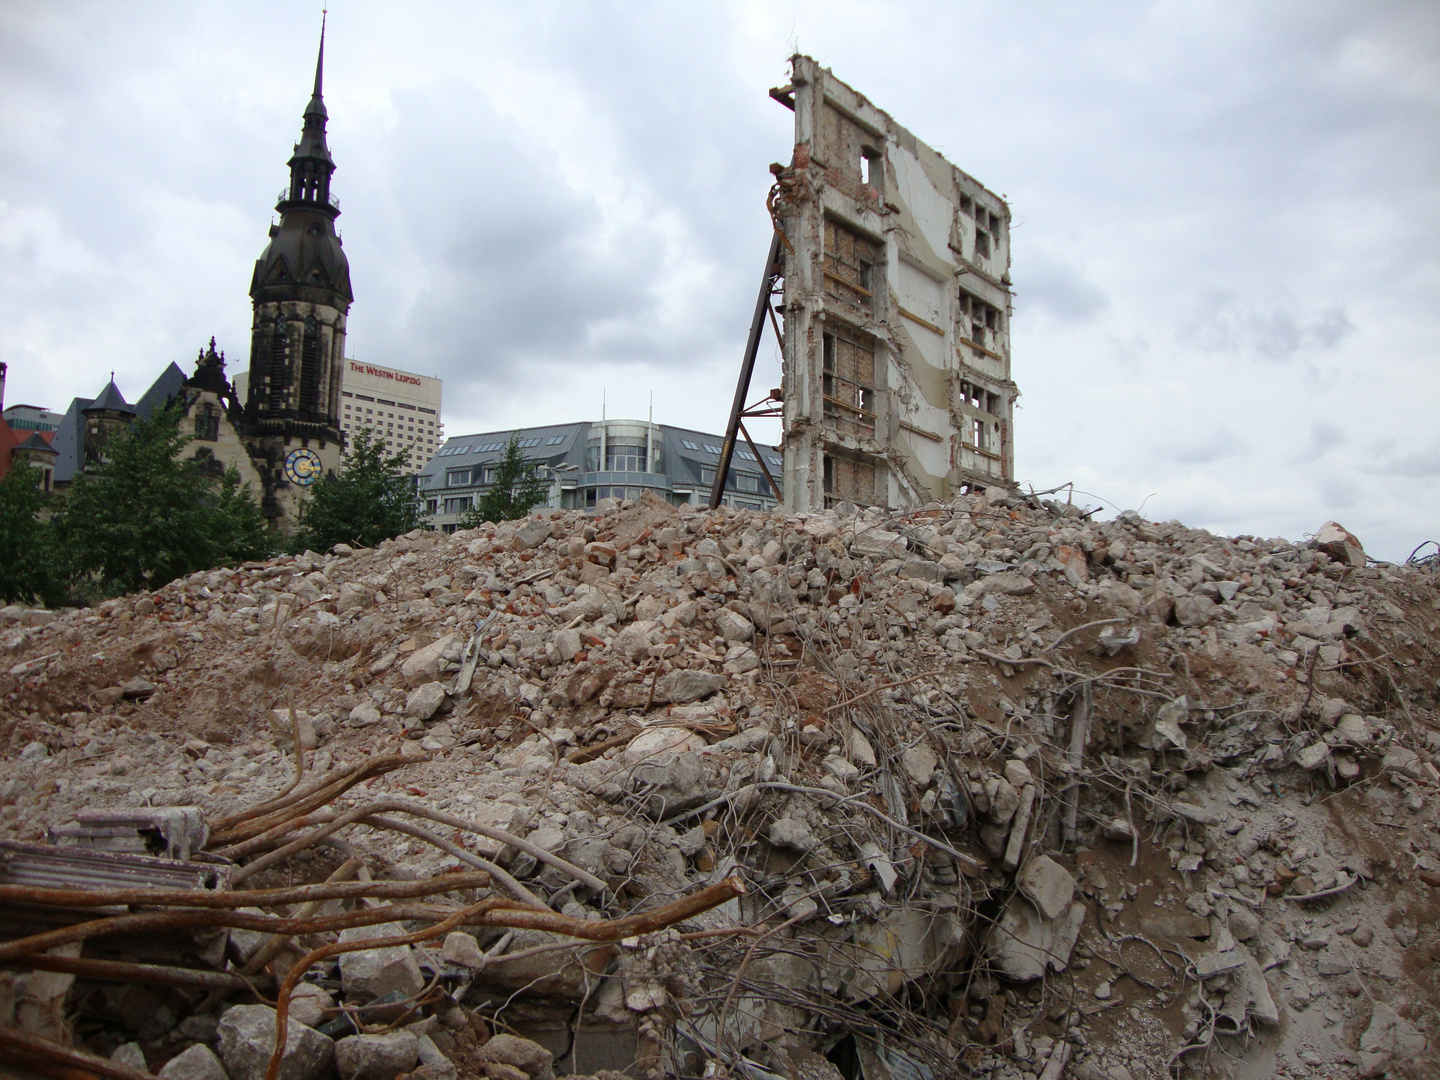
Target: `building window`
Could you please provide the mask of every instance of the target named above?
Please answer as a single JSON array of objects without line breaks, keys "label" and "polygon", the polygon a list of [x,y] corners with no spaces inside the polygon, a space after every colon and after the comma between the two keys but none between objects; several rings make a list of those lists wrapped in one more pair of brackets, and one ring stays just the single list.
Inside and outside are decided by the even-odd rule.
[{"label": "building window", "polygon": [[881,262],[881,253],[878,245],[828,217],[824,224],[824,261],[822,270],[826,296],[859,311],[873,311],[873,268]]},{"label": "building window", "polygon": [[873,434],[875,424],[873,383],[875,366],[873,349],[833,334],[824,334],[822,341],[822,387],[825,417],[841,422],[840,426],[854,434]]},{"label": "building window", "polygon": [[195,416],[194,425],[194,436],[196,440],[211,441],[218,441],[219,411],[212,403],[206,402]]},{"label": "building window", "polygon": [[444,501],[444,512],[447,514],[459,514],[463,513],[473,505],[473,498],[469,496],[446,498]]},{"label": "building window", "polygon": [[735,474],[737,489],[743,492],[759,493],[760,488],[760,479],[758,475],[742,472]]},{"label": "building window", "polygon": [[608,442],[606,448],[605,471],[620,472],[647,472],[647,449],[645,443],[637,440],[614,439]]},{"label": "building window", "polygon": [[823,458],[823,481],[826,508],[832,507],[843,501],[849,501],[862,506],[871,504],[875,500],[876,472],[873,463],[827,454]]}]

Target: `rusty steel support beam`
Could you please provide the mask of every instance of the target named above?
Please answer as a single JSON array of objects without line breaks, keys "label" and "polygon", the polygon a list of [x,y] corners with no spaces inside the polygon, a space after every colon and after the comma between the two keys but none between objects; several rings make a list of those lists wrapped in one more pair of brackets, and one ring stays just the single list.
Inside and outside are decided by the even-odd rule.
[{"label": "rusty steel support beam", "polygon": [[752,451],[771,490],[778,503],[783,498],[783,494],[779,485],[772,476],[765,461],[763,456],[746,429],[743,422],[739,422],[739,431]]},{"label": "rusty steel support beam", "polygon": [[773,235],[742,361],[741,369],[708,505],[713,509],[720,504],[734,452],[736,438],[741,422],[767,313],[770,308],[773,290],[776,282],[783,274],[782,244],[784,235],[776,228]]}]

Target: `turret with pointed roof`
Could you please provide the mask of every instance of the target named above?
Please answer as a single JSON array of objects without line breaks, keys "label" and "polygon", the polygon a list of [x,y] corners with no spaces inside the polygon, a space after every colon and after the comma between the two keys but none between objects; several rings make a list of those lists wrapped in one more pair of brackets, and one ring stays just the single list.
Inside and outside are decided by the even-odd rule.
[{"label": "turret with pointed roof", "polygon": [[127,427],[136,416],[136,410],[125,399],[115,382],[112,371],[111,379],[94,400],[80,410],[83,417],[83,466],[86,472],[108,461],[108,443]]},{"label": "turret with pointed roof", "polygon": [[314,449],[327,469],[338,464],[342,439],[339,417],[347,313],[353,300],[348,265],[335,225],[341,209],[330,188],[335,166],[326,141],[327,112],[323,98],[324,25],[323,21],[312,96],[304,112],[302,133],[289,160],[290,182],[275,205],[281,220],[270,228],[270,242],[256,263],[250,289],[253,305],[252,337],[245,424],[254,455],[268,460],[266,511],[273,517],[286,515],[294,493],[288,492],[282,459],[295,448]]}]

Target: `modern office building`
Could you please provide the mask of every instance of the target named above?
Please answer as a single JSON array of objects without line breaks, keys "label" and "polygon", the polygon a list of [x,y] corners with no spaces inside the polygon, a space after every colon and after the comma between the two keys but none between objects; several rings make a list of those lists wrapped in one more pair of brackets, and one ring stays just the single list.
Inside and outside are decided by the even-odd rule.
[{"label": "modern office building", "polygon": [[12,429],[17,431],[54,432],[60,425],[63,415],[41,407],[23,404],[4,407],[3,419]]},{"label": "modern office building", "polygon": [[[419,491],[428,524],[453,533],[462,515],[487,491],[512,435],[518,438],[520,450],[548,485],[546,504],[557,508],[587,508],[607,498],[636,499],[648,490],[676,505],[707,503],[723,441],[721,436],[645,421],[607,420],[498,431],[455,437],[447,440],[419,475]],[[763,462],[742,442],[736,449],[722,500],[727,504],[760,509],[775,507],[778,497],[767,477],[778,478],[782,460],[779,448],[758,445]]]},{"label": "modern office building", "polygon": [[360,429],[368,428],[376,435],[384,438],[392,451],[403,451],[408,455],[411,472],[419,473],[435,454],[443,440],[443,425],[441,419],[442,380],[346,358],[341,393],[342,404],[341,428],[349,442]]}]

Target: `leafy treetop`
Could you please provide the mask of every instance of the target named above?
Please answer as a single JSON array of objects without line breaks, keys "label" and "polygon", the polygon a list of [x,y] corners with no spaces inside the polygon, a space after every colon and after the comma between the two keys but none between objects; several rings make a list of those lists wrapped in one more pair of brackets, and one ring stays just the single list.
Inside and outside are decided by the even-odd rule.
[{"label": "leafy treetop", "polygon": [[294,539],[295,550],[325,551],[338,542],[366,548],[420,527],[421,515],[413,478],[404,473],[409,458],[404,452],[390,453],[387,442],[364,428],[357,433],[345,453],[339,470],[321,477],[312,487],[310,497],[303,505]]},{"label": "leafy treetop", "polygon": [[482,523],[517,519],[525,516],[529,510],[546,499],[546,485],[541,479],[535,466],[526,462],[520,449],[518,435],[512,435],[501,460],[496,464],[490,486],[483,496],[463,515],[459,524],[461,528],[472,528]]}]

